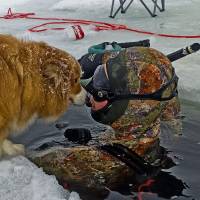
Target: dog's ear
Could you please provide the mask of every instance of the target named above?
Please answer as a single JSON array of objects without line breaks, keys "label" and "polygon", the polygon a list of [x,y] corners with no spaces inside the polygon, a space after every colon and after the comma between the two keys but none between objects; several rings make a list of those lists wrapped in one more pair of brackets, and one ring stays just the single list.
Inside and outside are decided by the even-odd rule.
[{"label": "dog's ear", "polygon": [[54,64],[50,64],[52,63],[48,64],[47,64],[44,69],[43,74],[43,75],[48,83],[49,84],[53,87],[57,88],[61,83],[63,78],[63,74],[62,71],[58,65]]}]

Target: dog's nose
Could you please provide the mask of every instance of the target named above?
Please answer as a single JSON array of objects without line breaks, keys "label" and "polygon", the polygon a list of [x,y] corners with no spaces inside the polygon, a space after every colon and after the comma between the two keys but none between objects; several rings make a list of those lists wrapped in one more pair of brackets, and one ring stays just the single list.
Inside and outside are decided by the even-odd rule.
[{"label": "dog's nose", "polygon": [[78,105],[84,105],[85,103],[87,93],[83,87],[81,87],[81,92],[72,98],[73,102],[73,104]]}]

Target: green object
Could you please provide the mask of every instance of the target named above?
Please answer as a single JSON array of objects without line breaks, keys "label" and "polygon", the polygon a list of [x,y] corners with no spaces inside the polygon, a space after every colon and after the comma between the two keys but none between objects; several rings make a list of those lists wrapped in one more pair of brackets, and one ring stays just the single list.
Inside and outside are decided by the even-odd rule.
[{"label": "green object", "polygon": [[88,53],[96,54],[99,53],[103,53],[107,51],[116,52],[116,51],[120,51],[124,48],[120,47],[116,42],[109,43],[111,42],[103,42],[103,43],[95,45],[92,46],[88,48]]}]

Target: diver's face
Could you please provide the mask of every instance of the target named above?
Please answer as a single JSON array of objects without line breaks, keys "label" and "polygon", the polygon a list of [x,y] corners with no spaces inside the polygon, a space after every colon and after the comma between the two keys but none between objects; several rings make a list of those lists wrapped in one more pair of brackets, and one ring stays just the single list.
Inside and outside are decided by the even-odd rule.
[{"label": "diver's face", "polygon": [[89,108],[90,106],[93,111],[97,111],[102,109],[108,104],[108,100],[98,101],[96,101],[92,95],[88,94],[86,100],[86,104]]},{"label": "diver's face", "polygon": [[[106,74],[107,74],[106,69],[106,65],[99,65],[96,69],[92,78],[92,80],[88,85],[90,84],[94,90],[100,91],[104,90],[109,91],[110,89],[109,79],[108,78]],[[96,96],[96,100],[92,94],[88,93],[90,92],[90,89],[88,89],[88,92],[86,100],[86,105],[92,109],[93,111],[97,111],[102,109],[108,104],[108,100],[104,99],[98,99],[98,101]],[[86,85],[86,89],[87,91],[87,87]]]}]

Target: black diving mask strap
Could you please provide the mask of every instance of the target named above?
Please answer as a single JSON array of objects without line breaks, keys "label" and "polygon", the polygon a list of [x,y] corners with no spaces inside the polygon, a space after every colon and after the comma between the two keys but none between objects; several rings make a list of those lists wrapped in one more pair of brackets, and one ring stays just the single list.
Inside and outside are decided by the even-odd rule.
[{"label": "black diving mask strap", "polygon": [[[116,94],[113,92],[112,92],[105,90],[99,90],[93,87],[93,80],[90,81],[85,88],[94,98],[96,101],[100,101],[107,100],[110,102],[112,102],[116,100],[121,100],[125,99],[130,100],[150,100],[165,101],[169,100],[178,95],[177,85],[178,83],[178,78],[175,72],[174,68],[172,68],[172,73],[173,75],[170,81],[169,81],[158,90],[156,92],[148,94]],[[174,84],[174,89],[169,96],[165,97],[163,97],[163,92],[172,84]]]}]

